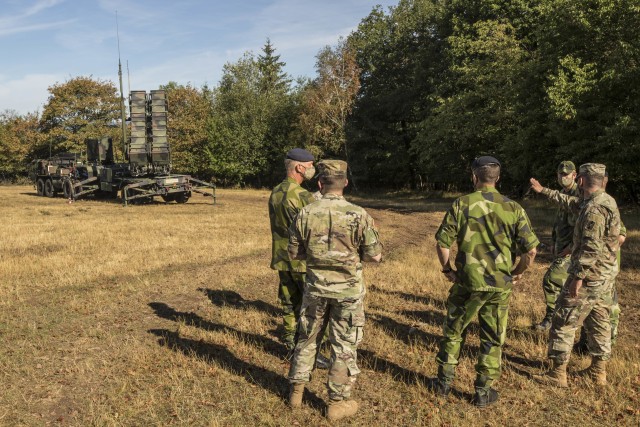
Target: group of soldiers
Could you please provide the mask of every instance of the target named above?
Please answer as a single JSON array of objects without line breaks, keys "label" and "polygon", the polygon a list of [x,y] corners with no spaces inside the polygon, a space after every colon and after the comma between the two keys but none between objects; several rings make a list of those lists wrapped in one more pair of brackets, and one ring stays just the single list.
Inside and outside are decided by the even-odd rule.
[{"label": "group of soldiers", "polygon": [[[287,178],[272,191],[269,203],[273,247],[271,267],[279,272],[279,297],[283,307],[284,343],[290,351],[291,366],[288,376],[290,382],[289,405],[294,408],[301,407],[305,387],[315,366],[329,368],[327,418],[335,420],[356,414],[359,405],[349,397],[358,372],[357,348],[362,339],[365,318],[363,304],[365,291],[362,262],[381,262],[382,247],[373,218],[362,208],[346,201],[342,192],[348,184],[346,162],[339,160],[323,160],[314,168],[314,156],[306,150],[297,148],[287,152],[285,163]],[[534,260],[539,242],[524,208],[496,191],[502,165],[495,157],[483,156],[474,160],[470,170],[475,192],[456,199],[446,214],[436,234],[436,250],[445,278],[452,283],[446,303],[447,311],[436,360],[438,367],[437,378],[430,386],[437,395],[446,396],[450,393],[468,325],[477,317],[480,328],[480,346],[476,368],[474,406],[485,407],[496,402],[500,395],[491,385],[500,377],[502,347],[505,340],[511,290]],[[562,191],[546,189],[532,178],[530,187],[560,206],[552,234],[554,259],[542,283],[548,310],[538,329],[549,332],[548,358],[553,362],[551,369],[535,377],[539,382],[567,388],[567,366],[578,327],[584,323],[583,335],[593,362],[586,372],[599,385],[606,384],[606,364],[611,354],[612,324],[617,325],[615,287],[615,278],[619,269],[619,247],[622,241],[620,216],[615,200],[605,192],[607,178],[604,165],[592,163],[582,164],[577,172],[573,162],[560,163],[557,174]],[[313,194],[302,188],[301,183],[318,177],[319,192]],[[322,360],[319,349],[325,340],[331,347],[331,360]],[[453,268],[450,258],[450,250],[454,243],[458,246]]]}]

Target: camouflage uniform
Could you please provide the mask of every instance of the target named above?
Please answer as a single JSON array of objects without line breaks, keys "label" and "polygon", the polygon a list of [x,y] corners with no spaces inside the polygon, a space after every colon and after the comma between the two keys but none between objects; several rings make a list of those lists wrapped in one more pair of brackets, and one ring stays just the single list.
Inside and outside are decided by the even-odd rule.
[{"label": "camouflage uniform", "polygon": [[278,271],[279,277],[279,298],[284,311],[283,318],[284,332],[283,341],[291,350],[295,345],[295,339],[297,327],[297,319],[300,313],[305,277],[306,266],[304,261],[290,260],[287,250],[289,238],[289,228],[299,211],[305,206],[314,201],[312,194],[303,188],[293,179],[289,177],[273,189],[269,201],[269,213],[272,235],[272,253],[271,268]]},{"label": "camouflage uniform", "polygon": [[[545,297],[546,307],[545,319],[548,328],[555,309],[556,301],[568,276],[568,270],[570,259],[570,252],[563,256],[562,253],[571,248],[576,216],[573,212],[559,208],[556,213],[556,217],[552,232],[552,237],[554,258],[549,267],[543,279],[542,286]],[[561,162],[558,172],[571,172],[575,171],[575,165],[570,162]],[[570,188],[561,190],[561,193],[571,196],[579,196],[577,183],[574,182]]]},{"label": "camouflage uniform", "polygon": [[[541,194],[545,195],[550,200],[561,206],[561,209],[570,212],[574,215],[578,215],[582,206],[583,199],[560,191],[543,188]],[[610,318],[611,328],[611,345],[614,345],[617,338],[619,322],[621,311],[618,300],[618,296],[614,279],[611,301],[612,302]],[[626,236],[626,228],[620,219],[620,235]],[[621,260],[620,250],[619,246],[616,255],[616,259],[619,271]],[[584,337],[588,334],[583,326],[581,330],[580,344],[584,342]]]},{"label": "camouflage uniform", "polygon": [[473,193],[458,198],[446,214],[436,234],[438,246],[449,248],[457,241],[458,250],[455,262],[458,281],[451,287],[447,303],[447,315],[443,328],[443,336],[436,359],[438,366],[438,378],[441,383],[449,384],[453,381],[467,327],[477,314],[479,320],[481,345],[477,363],[475,387],[477,392],[486,392],[500,375],[501,367],[501,351],[506,335],[509,296],[511,292],[513,263],[517,250],[525,254],[540,244],[531,227],[530,222],[523,208],[517,203],[500,194],[493,186],[479,188]]},{"label": "camouflage uniform", "polygon": [[[572,251],[568,278],[557,303],[549,338],[548,357],[560,365],[566,363],[569,359],[577,329],[583,322],[587,333],[589,352],[595,359],[608,360],[611,353],[611,308],[613,304],[613,289],[618,269],[616,253],[619,249],[620,217],[615,200],[602,190],[598,190],[587,198],[581,201],[548,189],[543,189],[543,193],[552,200],[563,201],[568,208],[580,207],[574,231]],[[580,174],[604,175],[605,166],[591,163],[580,166]],[[575,279],[583,279],[583,284],[575,298],[569,296],[569,285]]]},{"label": "camouflage uniform", "polygon": [[[361,257],[375,257],[381,253],[381,246],[373,220],[364,209],[346,201],[343,196],[327,193],[322,199],[302,209],[290,229],[289,252],[292,257],[301,256],[306,258],[307,274],[299,327],[299,337],[288,377],[292,384],[308,382],[320,340],[320,332],[328,323],[331,348],[331,366],[327,385],[330,399],[337,402],[348,398],[359,371],[357,364],[357,348],[363,336],[364,317],[363,300],[365,290]],[[332,167],[346,169],[346,163],[340,162],[336,167],[334,161],[324,161],[317,166],[321,173]]]}]

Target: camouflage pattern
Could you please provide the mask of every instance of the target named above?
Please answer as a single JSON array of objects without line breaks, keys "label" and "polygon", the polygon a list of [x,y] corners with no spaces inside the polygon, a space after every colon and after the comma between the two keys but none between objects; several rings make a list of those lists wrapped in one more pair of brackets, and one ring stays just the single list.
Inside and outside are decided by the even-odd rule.
[{"label": "camouflage pattern", "polygon": [[299,316],[305,278],[304,275],[306,268],[304,261],[290,260],[287,251],[289,227],[293,222],[299,211],[314,200],[310,192],[301,187],[294,179],[287,177],[284,181],[274,188],[271,194],[268,205],[272,236],[272,253],[271,268],[279,271],[279,289],[278,294],[283,310],[283,318],[284,334],[282,338],[283,342],[288,348],[293,349],[297,330],[297,320]]},{"label": "camouflage pattern", "polygon": [[[552,233],[553,252],[555,257],[545,275],[543,279],[542,286],[545,298],[546,309],[546,313],[545,317],[550,319],[555,308],[556,301],[568,276],[568,269],[570,261],[569,254],[560,256],[564,251],[571,248],[576,218],[576,213],[571,212],[559,207],[557,211]],[[579,197],[578,187],[575,182],[570,188],[561,190],[559,193],[574,197]],[[559,167],[559,171],[575,171],[575,166],[571,169],[573,163],[569,162],[562,162]]]},{"label": "camouflage pattern", "polygon": [[473,291],[458,282],[451,288],[447,303],[447,315],[443,329],[443,336],[436,359],[438,366],[438,377],[441,382],[449,384],[454,380],[456,368],[464,341],[464,332],[473,319],[478,316],[481,343],[477,363],[475,367],[477,375],[474,385],[476,389],[488,390],[501,373],[501,354],[506,335],[510,290],[498,292]]},{"label": "camouflage pattern", "polygon": [[306,291],[313,295],[330,298],[357,298],[363,296],[365,291],[362,270],[361,256],[375,256],[381,253],[381,246],[374,221],[363,208],[347,202],[344,197],[333,194],[325,194],[322,199],[302,209],[291,227],[288,248],[291,259],[298,256],[306,258],[307,266]]},{"label": "camouflage pattern", "polygon": [[[618,299],[618,294],[614,283],[613,297],[612,299],[613,303],[611,309],[611,345],[614,346],[618,335],[619,319],[620,321],[621,310]],[[626,227],[621,220],[620,235],[626,237],[627,233]],[[618,267],[620,270],[621,262],[621,250],[619,249],[617,253],[617,259]]]},{"label": "camouflage pattern", "polygon": [[287,252],[287,248],[289,239],[289,229],[299,211],[305,206],[314,201],[312,194],[300,186],[294,179],[287,177],[284,181],[274,188],[269,199],[269,213],[272,236],[272,253],[271,268],[280,271],[293,271],[305,273],[306,269],[304,261],[295,260],[291,260]]},{"label": "camouflage pattern", "polygon": [[362,338],[365,320],[363,302],[365,291],[362,273],[361,256],[374,257],[380,255],[382,249],[373,219],[362,208],[347,202],[341,195],[325,194],[321,200],[302,209],[290,230],[289,251],[291,257],[305,257],[307,262],[307,275],[299,325],[299,335],[288,377],[292,383],[308,382],[321,340],[320,332],[328,326],[331,349],[331,364],[327,386],[330,399],[334,401],[348,399],[359,370],[357,364],[357,348]]},{"label": "camouflage pattern", "polygon": [[438,377],[441,382],[449,383],[453,380],[466,329],[474,317],[478,315],[480,326],[480,350],[476,367],[476,390],[486,391],[499,376],[501,369],[501,349],[505,338],[509,299],[512,285],[511,271],[517,251],[524,253],[536,247],[539,242],[531,227],[528,217],[520,205],[502,195],[494,187],[483,187],[470,194],[457,199],[446,214],[436,234],[437,244],[448,249],[456,241],[459,250],[455,260],[458,282],[452,286],[447,302],[447,315],[436,361],[439,365]]},{"label": "camouflage pattern", "polygon": [[320,297],[306,292],[303,299],[300,321],[298,342],[288,377],[291,383],[301,383],[309,381],[320,342],[322,341],[321,331],[327,326],[329,333],[329,341],[331,345],[331,367],[329,372],[327,385],[330,399],[334,401],[349,399],[352,388],[360,371],[357,365],[357,348],[363,337],[363,330],[365,319],[363,304],[363,298],[336,299]]},{"label": "camouflage pattern", "polygon": [[279,290],[278,295],[283,311],[283,320],[284,332],[282,340],[289,351],[294,349],[297,338],[297,322],[300,315],[300,310],[304,291],[305,275],[306,274],[292,271],[279,271]]},{"label": "camouflage pattern", "polygon": [[[619,249],[618,239],[621,225],[620,216],[615,200],[601,189],[583,200],[581,209],[576,221],[569,273],[569,277],[558,302],[550,333],[548,356],[562,364],[569,359],[577,328],[584,322],[589,351],[592,356],[606,361],[611,355],[611,310],[615,280],[619,269],[616,255]],[[576,298],[568,296],[568,285],[574,278],[583,279],[583,285]],[[597,173],[600,168],[594,167]],[[580,168],[582,174],[584,164]]]},{"label": "camouflage pattern", "polygon": [[524,210],[519,204],[502,195],[494,187],[484,187],[472,193],[458,198],[446,214],[436,234],[436,240],[441,247],[450,248],[455,241],[459,247],[455,262],[458,278],[469,290],[478,291],[498,292],[511,289],[512,285],[511,273],[516,251],[527,252],[539,244]]}]

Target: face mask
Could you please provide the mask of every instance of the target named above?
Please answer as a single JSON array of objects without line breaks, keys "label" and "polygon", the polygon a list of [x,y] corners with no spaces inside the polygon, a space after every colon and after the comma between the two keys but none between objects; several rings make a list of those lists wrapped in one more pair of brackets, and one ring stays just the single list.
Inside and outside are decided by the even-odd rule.
[{"label": "face mask", "polygon": [[572,176],[570,175],[566,175],[568,176],[561,176],[558,178],[558,182],[561,186],[565,187],[569,187],[573,184],[574,180]]},{"label": "face mask", "polygon": [[303,178],[308,181],[309,180],[311,180],[314,176],[316,172],[315,168],[312,166],[310,167],[305,169],[305,171],[303,175]]}]

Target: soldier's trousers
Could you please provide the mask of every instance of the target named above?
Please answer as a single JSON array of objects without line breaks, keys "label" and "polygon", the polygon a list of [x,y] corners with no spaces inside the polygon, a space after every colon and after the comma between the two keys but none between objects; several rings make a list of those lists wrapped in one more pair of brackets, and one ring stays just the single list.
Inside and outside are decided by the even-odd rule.
[{"label": "soldier's trousers", "polygon": [[281,303],[283,312],[283,318],[284,334],[282,338],[283,343],[289,348],[293,349],[296,341],[297,323],[300,313],[300,309],[302,301],[305,278],[305,273],[290,271],[278,271],[279,277],[279,299]]},{"label": "soldier's trousers", "polygon": [[291,383],[299,383],[308,382],[314,365],[318,348],[322,340],[322,332],[328,325],[329,339],[331,346],[331,366],[329,370],[327,386],[330,399],[336,401],[350,398],[352,387],[360,371],[357,365],[357,348],[362,339],[365,320],[363,298],[338,299],[318,297],[305,293],[303,300],[299,325],[299,336],[288,377]]},{"label": "soldier's trousers", "polygon": [[570,262],[570,257],[568,254],[567,256],[554,258],[543,278],[542,286],[545,298],[546,308],[546,312],[545,317],[551,319],[552,315],[555,310],[556,302],[569,275],[568,270]]},{"label": "soldier's trousers", "polygon": [[476,379],[474,384],[477,389],[488,389],[501,374],[501,354],[506,335],[510,290],[499,292],[473,292],[458,284],[453,284],[447,302],[447,315],[443,328],[443,337],[440,342],[440,348],[435,360],[438,364],[438,377],[441,382],[451,383],[455,376],[455,369],[459,362],[460,353],[463,345],[466,328],[477,315],[480,328],[480,347],[476,367]]},{"label": "soldier's trousers", "polygon": [[610,319],[611,323],[611,345],[614,345],[616,341],[618,333],[618,329],[621,311],[620,306],[618,300],[618,296],[617,291],[614,284],[612,300],[611,313]]},{"label": "soldier's trousers", "polygon": [[613,285],[607,282],[593,283],[585,282],[578,292],[577,297],[573,298],[568,295],[568,285],[573,277],[569,277],[558,300],[551,327],[549,338],[548,358],[560,363],[568,362],[573,345],[577,329],[584,323],[584,328],[587,338],[587,346],[592,357],[606,360],[610,358],[611,352],[611,308],[613,304],[612,297]]}]

